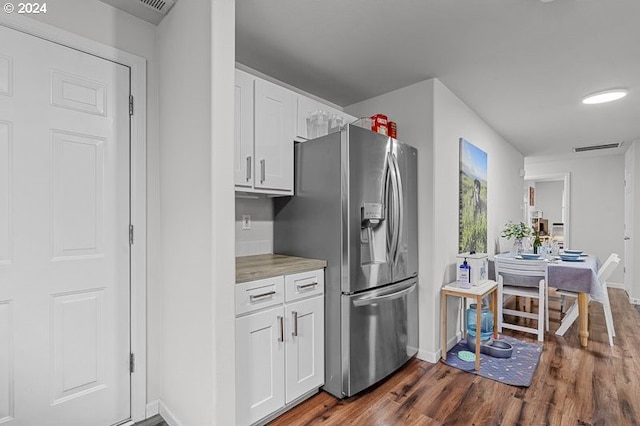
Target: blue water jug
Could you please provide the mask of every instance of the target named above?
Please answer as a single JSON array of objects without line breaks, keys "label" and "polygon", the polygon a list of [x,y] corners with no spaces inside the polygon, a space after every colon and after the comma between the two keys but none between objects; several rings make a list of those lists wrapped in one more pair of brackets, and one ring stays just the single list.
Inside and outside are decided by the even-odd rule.
[{"label": "blue water jug", "polygon": [[[480,335],[482,341],[490,339],[493,332],[493,328],[494,320],[493,315],[488,306],[483,305],[481,308],[481,320]],[[477,327],[476,323],[477,321],[477,304],[471,304],[467,310],[466,315],[466,323],[468,336],[475,339]]]}]

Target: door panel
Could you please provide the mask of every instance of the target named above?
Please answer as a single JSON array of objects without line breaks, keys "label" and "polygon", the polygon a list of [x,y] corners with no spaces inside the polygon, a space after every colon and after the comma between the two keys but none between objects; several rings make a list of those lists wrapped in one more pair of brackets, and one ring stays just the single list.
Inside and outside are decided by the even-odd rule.
[{"label": "door panel", "polygon": [[285,343],[281,341],[284,313],[284,307],[279,307],[236,319],[236,391],[237,399],[236,404],[237,424],[242,425],[251,424],[284,406],[285,396],[285,382],[284,359]]},{"label": "door panel", "polygon": [[324,298],[320,296],[290,304],[286,308],[286,317],[289,325],[286,352],[286,404],[291,402],[305,393],[322,386],[324,378]]},{"label": "door panel", "polygon": [[[387,175],[389,166],[387,160],[391,138],[357,127],[349,126],[348,155],[348,166],[344,172],[348,177],[348,229],[345,233],[349,243],[349,265],[342,265],[349,268],[349,280],[344,280],[342,292],[351,293],[372,288],[392,282],[392,274],[388,254],[389,237],[388,233],[389,213],[387,207]],[[380,215],[375,211],[379,206]]]},{"label": "door panel", "polygon": [[295,94],[289,90],[263,80],[255,80],[255,124],[254,135],[255,141],[254,152],[255,156],[254,167],[254,188],[293,191],[293,143],[295,132],[294,125],[295,103]]},{"label": "door panel", "polygon": [[9,314],[10,320],[0,326],[0,339],[9,340],[9,344],[1,343],[0,362],[5,356],[11,362],[0,365],[0,419],[4,415],[6,425],[58,424],[108,426],[130,418],[129,341],[130,337],[129,294],[129,101],[130,71],[127,67],[0,26],[0,110],[0,234],[4,243],[0,243],[0,316]]},{"label": "door panel", "polygon": [[634,249],[633,245],[634,221],[635,216],[634,211],[634,173],[635,167],[634,162],[635,152],[638,144],[632,143],[625,154],[625,176],[624,199],[624,266],[624,287],[628,294],[633,294],[632,290],[634,279]]},{"label": "door panel", "polygon": [[417,187],[417,150],[409,145],[403,144],[396,141],[393,145],[392,152],[396,159],[398,166],[400,177],[403,204],[400,212],[402,216],[399,240],[397,247],[397,252],[393,266],[393,281],[397,282],[412,277],[417,276],[418,268],[418,252]]},{"label": "door panel", "polygon": [[253,183],[253,165],[254,129],[254,78],[249,74],[239,70],[235,70],[235,98],[234,105],[235,109],[234,124],[235,128],[234,145],[234,181],[236,186],[251,187]]}]

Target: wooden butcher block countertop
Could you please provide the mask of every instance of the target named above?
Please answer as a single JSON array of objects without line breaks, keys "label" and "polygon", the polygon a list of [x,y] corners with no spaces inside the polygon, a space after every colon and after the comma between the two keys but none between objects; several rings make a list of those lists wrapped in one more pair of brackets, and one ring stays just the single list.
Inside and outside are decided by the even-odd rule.
[{"label": "wooden butcher block countertop", "polygon": [[236,284],[251,281],[296,273],[309,271],[319,269],[326,267],[327,262],[323,260],[311,259],[299,257],[275,254],[260,254],[262,255],[245,256],[236,258]]}]

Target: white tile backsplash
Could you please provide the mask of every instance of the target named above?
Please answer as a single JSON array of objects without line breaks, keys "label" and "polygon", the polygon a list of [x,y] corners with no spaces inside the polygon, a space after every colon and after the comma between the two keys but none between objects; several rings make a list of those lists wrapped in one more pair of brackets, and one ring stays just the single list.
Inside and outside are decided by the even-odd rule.
[{"label": "white tile backsplash", "polygon": [[[257,199],[236,198],[235,206],[236,212],[236,226],[235,230],[236,248],[236,256],[244,256],[260,254],[267,254],[273,252],[273,201],[271,198],[261,197]],[[251,229],[248,230],[242,229],[242,215],[249,215],[251,218]]]},{"label": "white tile backsplash", "polygon": [[236,245],[236,257],[243,256],[247,256],[261,254],[267,254],[273,252],[273,240],[259,240],[255,241],[237,242]]}]

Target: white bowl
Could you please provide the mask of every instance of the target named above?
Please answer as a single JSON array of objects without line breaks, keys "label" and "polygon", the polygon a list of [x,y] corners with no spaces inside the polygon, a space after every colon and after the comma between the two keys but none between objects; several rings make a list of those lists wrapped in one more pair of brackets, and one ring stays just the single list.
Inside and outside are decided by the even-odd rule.
[{"label": "white bowl", "polygon": [[583,250],[574,250],[567,249],[563,250],[563,253],[567,255],[579,255],[583,253]]},{"label": "white bowl", "polygon": [[522,258],[526,260],[536,260],[540,258],[540,254],[528,253],[521,253]]}]

